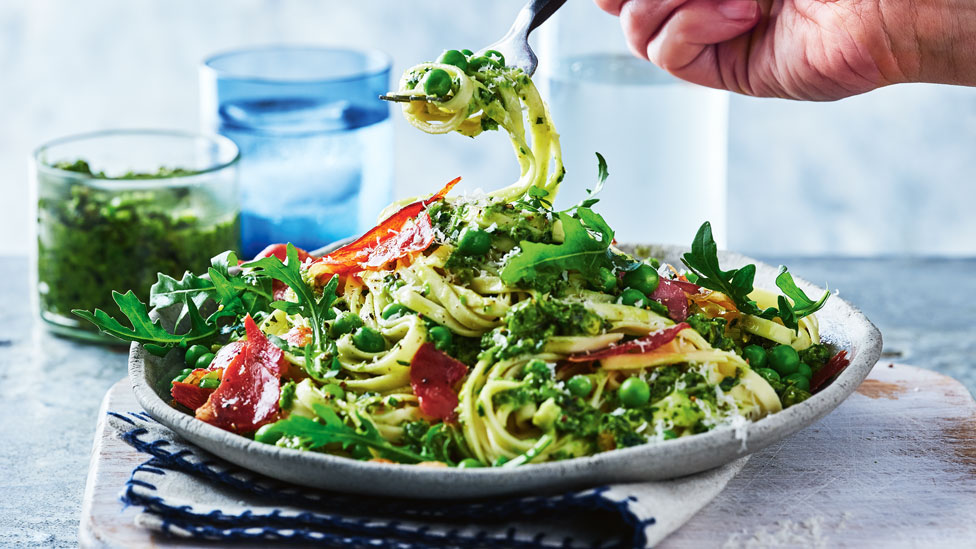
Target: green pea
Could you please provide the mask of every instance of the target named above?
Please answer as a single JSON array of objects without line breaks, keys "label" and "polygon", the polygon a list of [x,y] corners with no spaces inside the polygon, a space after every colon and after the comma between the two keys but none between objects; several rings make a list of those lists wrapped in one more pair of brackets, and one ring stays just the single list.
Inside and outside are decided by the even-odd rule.
[{"label": "green pea", "polygon": [[192,373],[193,369],[194,368],[186,368],[181,371],[182,375],[183,374],[189,375],[188,374]]},{"label": "green pea", "polygon": [[505,66],[505,59],[503,55],[496,50],[486,50],[483,55],[485,57],[496,67],[501,67]]},{"label": "green pea", "polygon": [[333,323],[330,331],[333,338],[337,338],[342,335],[352,332],[363,325],[362,319],[354,313],[350,312],[342,312]]},{"label": "green pea", "polygon": [[390,303],[382,310],[381,315],[384,319],[390,319],[408,314],[412,311],[404,305],[397,303]]},{"label": "green pea", "polygon": [[468,66],[467,56],[458,50],[445,50],[440,56],[436,62],[456,66],[462,70],[467,70]]},{"label": "green pea", "polygon": [[334,397],[334,399],[343,399],[345,396],[345,392],[342,387],[334,383],[330,383],[323,386],[321,390],[326,394],[330,395]]},{"label": "green pea", "polygon": [[650,398],[650,389],[646,381],[638,377],[630,377],[622,383],[617,392],[621,402],[625,407],[632,408],[638,407],[647,403]]},{"label": "green pea", "polygon": [[471,57],[473,54],[473,52],[469,49],[463,49],[459,51],[467,57]]},{"label": "green pea", "polygon": [[796,373],[800,362],[798,352],[789,345],[778,345],[768,351],[768,364],[774,369],[783,377]]},{"label": "green pea", "polygon": [[446,95],[451,91],[452,83],[451,76],[445,71],[441,69],[433,69],[425,75],[423,80],[424,90],[427,95],[442,97]]},{"label": "green pea", "polygon": [[275,444],[283,435],[274,428],[274,424],[266,424],[258,429],[254,436],[255,441],[267,444]]},{"label": "green pea", "polygon": [[810,366],[804,363],[799,363],[797,373],[802,375],[809,380],[811,379],[813,374],[812,369]]},{"label": "green pea", "polygon": [[795,386],[800,389],[804,391],[809,391],[810,387],[810,380],[806,377],[799,373],[795,373],[785,377],[784,381]]},{"label": "green pea", "polygon": [[376,330],[367,326],[363,326],[356,330],[353,336],[353,342],[356,347],[362,351],[370,353],[377,353],[386,349],[386,342],[382,335]]},{"label": "green pea", "polygon": [[478,256],[486,254],[491,249],[491,235],[483,230],[469,228],[464,231],[459,242],[457,250],[461,255],[468,256]]},{"label": "green pea", "polygon": [[446,327],[438,325],[430,328],[429,335],[435,346],[438,350],[447,351],[451,346],[453,342],[453,335],[450,329]]},{"label": "green pea", "polygon": [[597,277],[593,282],[594,288],[605,293],[613,293],[617,286],[618,280],[611,270],[601,266],[597,273]]},{"label": "green pea", "polygon": [[641,292],[646,295],[652,294],[657,288],[659,284],[659,276],[655,269],[649,265],[642,263],[639,267],[625,274],[622,280],[624,284]]},{"label": "green pea", "polygon": [[172,380],[174,381],[172,382],[181,382],[185,380],[188,376],[190,374],[186,373],[182,373]]},{"label": "green pea", "polygon": [[467,458],[458,463],[457,468],[461,469],[472,468],[483,468],[484,464],[480,461],[476,459],[472,458]]},{"label": "green pea", "polygon": [[200,382],[200,388],[207,389],[215,389],[220,386],[221,380],[216,378],[203,378]]},{"label": "green pea", "polygon": [[579,374],[570,378],[567,382],[567,388],[571,394],[579,398],[583,398],[589,395],[593,388],[593,384],[590,378],[584,375]]},{"label": "green pea", "polygon": [[647,305],[647,296],[642,292],[633,288],[626,288],[621,294],[621,302],[625,305],[633,306],[642,308]]},{"label": "green pea", "polygon": [[200,369],[204,369],[208,368],[215,357],[214,353],[207,353],[200,356],[197,360],[195,364],[195,368]]},{"label": "green pea", "polygon": [[191,366],[195,365],[198,359],[203,355],[209,352],[208,348],[202,345],[192,345],[186,350],[185,355],[185,363]]},{"label": "green pea", "polygon": [[759,368],[754,371],[769,382],[779,382],[781,379],[780,375],[774,370],[767,368]]},{"label": "green pea", "polygon": [[766,367],[767,363],[767,353],[765,349],[758,345],[750,344],[743,349],[742,356],[749,364],[751,368],[755,370]]},{"label": "green pea", "polygon": [[473,73],[477,72],[484,67],[492,67],[492,62],[488,58],[482,55],[477,56],[473,56],[468,59],[468,64],[469,62],[467,73]]},{"label": "green pea", "polygon": [[544,361],[537,359],[533,359],[525,366],[524,370],[526,374],[531,374],[545,379],[549,379],[552,373],[551,371]]}]

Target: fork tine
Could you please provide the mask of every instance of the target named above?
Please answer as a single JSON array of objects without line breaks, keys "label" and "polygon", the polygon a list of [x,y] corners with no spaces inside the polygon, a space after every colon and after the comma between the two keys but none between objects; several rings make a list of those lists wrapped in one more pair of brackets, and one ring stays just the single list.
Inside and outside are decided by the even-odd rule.
[{"label": "fork tine", "polygon": [[422,95],[390,94],[385,95],[381,95],[378,97],[382,100],[397,102],[411,102],[415,101],[430,102],[441,102],[445,100],[441,97],[430,95],[426,96]]}]

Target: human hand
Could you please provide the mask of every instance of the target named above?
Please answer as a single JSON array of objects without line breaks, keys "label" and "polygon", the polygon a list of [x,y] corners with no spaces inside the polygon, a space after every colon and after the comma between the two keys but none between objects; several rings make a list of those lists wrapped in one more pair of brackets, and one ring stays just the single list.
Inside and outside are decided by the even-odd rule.
[{"label": "human hand", "polygon": [[976,85],[976,3],[963,0],[749,0],[595,0],[602,9],[620,17],[625,36],[635,54],[648,59],[678,77],[694,83],[749,95],[807,100],[835,100],[899,82],[929,82]]}]

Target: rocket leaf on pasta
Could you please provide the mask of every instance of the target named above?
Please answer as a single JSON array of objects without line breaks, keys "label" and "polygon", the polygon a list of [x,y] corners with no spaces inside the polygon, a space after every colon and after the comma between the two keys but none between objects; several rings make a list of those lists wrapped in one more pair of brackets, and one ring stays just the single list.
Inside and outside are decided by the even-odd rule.
[{"label": "rocket leaf on pasta", "polygon": [[381,457],[400,463],[418,463],[429,459],[424,456],[416,453],[407,448],[395,445],[387,441],[368,419],[362,418],[358,429],[348,425],[330,407],[320,404],[313,404],[314,410],[318,417],[318,421],[294,414],[261,429],[256,437],[260,441],[269,443],[284,437],[297,437],[303,446],[312,449],[334,444],[351,453],[368,457],[368,451],[372,450]]},{"label": "rocket leaf on pasta", "polygon": [[335,300],[339,279],[337,275],[333,275],[329,282],[322,288],[321,296],[317,296],[315,290],[307,284],[303,275],[297,249],[289,243],[286,249],[286,261],[284,262],[274,256],[265,257],[242,265],[248,271],[280,281],[292,289],[297,298],[297,302],[278,300],[270,303],[271,307],[284,311],[288,314],[298,314],[309,320],[312,329],[313,343],[305,349],[305,370],[318,380],[334,376],[338,370],[337,354],[334,343],[327,337],[325,321],[334,319],[336,315],[332,307]]},{"label": "rocket leaf on pasta", "polygon": [[718,248],[712,234],[710,222],[705,222],[698,231],[693,241],[690,251],[682,256],[682,261],[695,276],[693,281],[702,287],[725,294],[731,298],[741,312],[767,319],[780,318],[784,326],[794,330],[798,330],[798,321],[822,308],[829,296],[829,291],[825,292],[817,301],[812,300],[797,286],[785,267],[781,267],[775,283],[785,293],[777,297],[777,307],[762,309],[748,295],[753,291],[756,268],[755,264],[748,264],[738,269],[722,270],[718,258]]},{"label": "rocket leaf on pasta", "polygon": [[544,291],[550,290],[555,282],[561,278],[566,271],[578,272],[586,277],[595,277],[600,267],[610,267],[610,260],[607,253],[613,238],[613,232],[600,215],[585,207],[578,207],[574,216],[566,212],[554,213],[561,225],[564,236],[563,242],[550,244],[521,241],[519,251],[509,258],[501,273],[501,278],[505,284],[513,286],[525,286]]},{"label": "rocket leaf on pasta", "polygon": [[145,304],[130,290],[124,294],[113,291],[113,299],[132,325],[131,329],[98,308],[93,312],[82,310],[72,310],[74,314],[95,324],[102,332],[120,339],[144,344],[149,351],[160,356],[177,345],[184,346],[188,344],[210,340],[219,334],[220,329],[216,324],[208,323],[199,312],[193,300],[187,299],[186,305],[191,326],[187,332],[180,334],[173,334],[164,329],[158,320],[154,321],[150,318]]}]

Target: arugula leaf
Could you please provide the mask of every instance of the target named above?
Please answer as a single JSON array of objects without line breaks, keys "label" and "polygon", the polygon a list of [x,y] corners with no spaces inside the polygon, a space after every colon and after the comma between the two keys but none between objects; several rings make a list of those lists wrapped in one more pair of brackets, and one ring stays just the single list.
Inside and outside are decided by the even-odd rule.
[{"label": "arugula leaf", "polygon": [[272,282],[270,278],[261,276],[247,276],[241,275],[233,276],[216,267],[210,267],[208,274],[214,286],[214,293],[213,297],[220,307],[211,317],[211,322],[223,317],[231,317],[238,318],[250,313],[253,317],[260,312],[265,311],[272,298]]},{"label": "arugula leaf", "polygon": [[287,246],[287,258],[285,263],[276,257],[272,256],[245,263],[242,267],[282,282],[293,290],[297,298],[297,302],[278,300],[269,305],[290,314],[300,314],[311,321],[316,348],[321,349],[325,344],[324,322],[336,317],[331,305],[336,299],[335,291],[338,285],[338,276],[333,276],[323,289],[322,298],[317,298],[313,289],[306,283],[301,271],[301,263],[298,258],[297,250],[290,242]]},{"label": "arugula leaf", "polygon": [[229,278],[233,276],[230,272],[232,267],[237,267],[239,263],[239,259],[236,253],[230,250],[229,250],[211,258],[211,266],[225,276]]},{"label": "arugula leaf", "polygon": [[[212,266],[208,271],[208,278],[201,277],[189,272],[184,273],[182,280],[177,280],[163,273],[158,273],[158,281],[152,286],[150,294],[150,307],[162,308],[192,300],[199,310],[208,299],[213,299],[219,306],[217,311],[208,318],[209,323],[223,317],[241,317],[247,314],[254,316],[265,309],[272,297],[271,280],[264,277],[246,276],[239,272],[231,273],[230,267],[237,265],[237,256],[233,251],[227,251],[211,259]],[[185,307],[180,316],[180,321],[188,313]]]},{"label": "arugula leaf", "polygon": [[424,457],[426,461],[440,461],[452,466],[456,464],[454,456],[460,453],[460,445],[457,439],[459,431],[445,423],[438,423],[432,426],[426,420],[418,420],[403,424],[403,446]]},{"label": "arugula leaf", "polygon": [[307,345],[304,349],[305,369],[310,376],[319,381],[324,381],[337,375],[341,370],[341,363],[339,362],[337,345],[335,341],[331,340],[324,344],[323,349],[313,349],[313,345]]},{"label": "arugula leaf", "polygon": [[760,309],[755,301],[747,297],[753,290],[756,267],[752,264],[746,265],[738,269],[721,270],[718,259],[718,249],[713,237],[710,223],[706,221],[699,229],[691,246],[691,251],[682,256],[682,261],[691,271],[694,277],[689,277],[694,283],[711,290],[721,292],[729,296],[741,312],[767,319],[780,318],[784,326],[798,331],[798,321],[820,309],[829,297],[829,290],[817,301],[811,300],[804,292],[797,287],[785,267],[781,267],[780,272],[776,279],[776,285],[792,300],[793,304],[784,296],[777,296],[777,308]]},{"label": "arugula leaf", "polygon": [[323,288],[321,297],[317,297],[314,290],[305,282],[298,257],[297,249],[289,242],[285,263],[273,256],[264,258],[243,264],[242,268],[279,281],[289,286],[295,293],[298,302],[279,300],[270,303],[271,307],[284,311],[288,314],[299,314],[309,320],[313,335],[313,343],[305,348],[305,368],[308,373],[320,381],[335,376],[338,371],[337,350],[333,341],[329,340],[325,330],[325,322],[335,318],[336,314],[332,306],[337,297],[336,292],[339,280],[337,276],[333,276]]},{"label": "arugula leaf", "polygon": [[144,344],[149,351],[161,356],[176,345],[182,346],[211,339],[219,333],[219,328],[214,324],[210,324],[202,317],[193,300],[186,300],[187,313],[191,322],[190,330],[183,334],[171,334],[162,327],[159,322],[150,319],[146,305],[130,290],[124,294],[113,291],[113,298],[120,310],[128,319],[132,325],[131,329],[125,326],[102,310],[96,309],[93,313],[85,310],[72,310],[74,314],[94,324],[103,332],[123,340],[139,342]]},{"label": "arugula leaf", "polygon": [[516,203],[524,209],[537,212],[544,212],[552,209],[552,203],[547,198],[550,192],[542,188],[533,186],[528,189],[525,195]]},{"label": "arugula leaf", "polygon": [[582,201],[576,208],[590,208],[600,200],[594,197],[603,190],[605,182],[609,175],[607,164],[603,156],[599,152],[595,152],[598,163],[598,182],[596,186],[593,190],[587,189],[586,191],[589,198]]},{"label": "arugula leaf", "polygon": [[593,194],[599,193],[602,188],[603,184],[609,175],[608,168],[605,158],[598,152],[595,153],[598,161],[598,176],[599,182],[597,188],[593,192]]},{"label": "arugula leaf", "polygon": [[542,290],[548,290],[561,276],[564,271],[576,271],[587,277],[596,277],[599,267],[609,267],[610,261],[607,252],[613,238],[613,232],[600,215],[585,207],[578,207],[577,218],[565,212],[558,212],[554,214],[561,223],[564,234],[563,243],[553,244],[534,243],[527,241],[520,242],[520,251],[510,257],[500,274],[503,282],[508,285],[524,284]]},{"label": "arugula leaf", "polygon": [[[132,325],[131,330],[103,311],[90,312],[81,310],[71,311],[76,315],[94,324],[102,331],[120,339],[142,343],[152,353],[162,355],[174,347],[200,342],[204,344],[222,332],[218,320],[224,317],[239,318],[249,313],[253,316],[266,309],[271,299],[271,279],[230,270],[237,265],[237,255],[229,251],[214,257],[209,271],[210,279],[187,272],[179,280],[162,273],[158,274],[157,282],[151,287],[149,305],[158,309],[179,305],[183,306],[175,325],[179,325],[189,317],[191,328],[185,334],[172,334],[150,320],[146,306],[137,299],[131,291],[123,295],[113,291],[113,296],[122,313]],[[217,303],[218,310],[205,319],[199,310],[211,299]]]},{"label": "arugula leaf", "polygon": [[[213,297],[213,283],[190,272],[186,271],[180,281],[163,273],[157,273],[157,282],[151,286],[149,305],[153,308],[164,308],[179,304],[184,304],[191,300],[198,310],[202,308],[207,301]],[[184,306],[174,325],[179,325],[188,314],[189,308]]]},{"label": "arugula leaf", "polygon": [[219,308],[208,320],[213,321],[223,317],[239,318],[249,314],[253,317],[266,310],[268,305],[272,299],[272,279],[262,276],[256,276],[252,273],[246,273],[237,268],[239,262],[236,254],[232,251],[227,251],[211,259],[211,266],[208,270],[208,276],[214,287],[213,298],[218,304]]},{"label": "arugula leaf", "polygon": [[797,287],[791,275],[785,266],[781,266],[780,271],[775,280],[776,284],[783,292],[788,297],[793,300],[792,308],[798,319],[814,313],[822,308],[830,296],[829,288],[816,302],[809,298],[801,289]]},{"label": "arugula leaf", "polygon": [[748,265],[742,268],[723,271],[719,265],[717,245],[712,234],[710,222],[706,221],[697,232],[692,244],[690,252],[683,255],[681,260],[697,277],[696,284],[711,290],[721,292],[729,296],[743,313],[758,315],[762,313],[754,301],[748,298],[748,294],[752,292],[755,273],[755,265]]},{"label": "arugula leaf", "polygon": [[361,423],[359,429],[346,425],[333,409],[323,404],[314,404],[313,408],[320,422],[302,416],[294,415],[278,421],[267,428],[262,436],[268,438],[297,437],[307,444],[309,449],[320,448],[330,444],[339,444],[344,450],[372,449],[382,457],[401,463],[417,463],[428,460],[425,457],[408,449],[394,445],[382,437],[376,428],[368,419],[360,417]]},{"label": "arugula leaf", "polygon": [[156,308],[164,308],[179,303],[185,303],[189,298],[199,309],[212,296],[214,287],[213,283],[186,270],[180,281],[163,273],[157,273],[157,282],[151,286],[149,306]]}]

